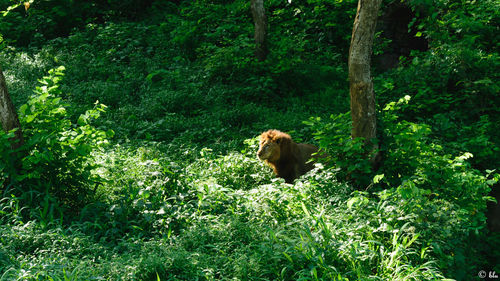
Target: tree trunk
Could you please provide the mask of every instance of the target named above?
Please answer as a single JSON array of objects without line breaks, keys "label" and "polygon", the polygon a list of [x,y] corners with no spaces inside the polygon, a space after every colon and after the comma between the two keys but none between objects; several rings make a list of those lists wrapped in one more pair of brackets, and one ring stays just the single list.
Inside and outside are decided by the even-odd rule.
[{"label": "tree trunk", "polygon": [[376,128],[375,101],[373,89],[373,84],[371,79],[370,64],[374,34],[381,0],[359,0],[356,17],[354,23],[350,48],[349,53],[349,74],[351,103],[352,135],[353,138],[362,137],[368,141],[376,137]]},{"label": "tree trunk", "polygon": [[251,0],[251,9],[254,22],[255,26],[255,30],[254,37],[256,45],[255,54],[256,58],[260,61],[264,61],[266,58],[268,53],[267,44],[267,18],[265,13],[264,4],[264,0]]},{"label": "tree trunk", "polygon": [[23,140],[22,133],[18,116],[7,89],[5,78],[2,70],[0,66],[0,122],[4,131],[8,132],[13,129],[17,128],[14,138],[11,139],[11,145],[12,149],[17,149],[23,144]]}]

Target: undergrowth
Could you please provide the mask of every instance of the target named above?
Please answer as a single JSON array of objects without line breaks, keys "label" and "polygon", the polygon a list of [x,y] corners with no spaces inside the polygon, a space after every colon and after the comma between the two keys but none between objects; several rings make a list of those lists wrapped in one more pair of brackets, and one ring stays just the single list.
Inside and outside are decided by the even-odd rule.
[{"label": "undergrowth", "polygon": [[[5,39],[0,57],[11,95],[18,109],[26,144],[13,154],[8,141],[13,132],[0,133],[0,280],[443,280],[478,280],[478,270],[499,270],[498,236],[487,230],[485,212],[491,188],[498,187],[498,85],[495,70],[499,56],[494,50],[495,14],[493,1],[468,1],[448,7],[445,1],[407,1],[418,18],[408,27],[431,42],[429,51],[413,52],[394,69],[374,75],[374,86],[378,101],[378,146],[382,159],[380,167],[372,167],[364,140],[351,140],[346,58],[356,1],[266,1],[270,27],[270,56],[264,63],[252,59],[252,28],[248,1],[156,1],[149,7],[133,1],[89,3],[88,17],[76,10],[64,10],[65,4],[50,0],[40,10],[25,10],[20,6],[4,17],[0,29]],[[295,141],[317,144],[329,156],[292,185],[274,177],[269,167],[257,159],[258,134],[272,127],[290,133]],[[32,25],[20,24],[24,16]]]}]

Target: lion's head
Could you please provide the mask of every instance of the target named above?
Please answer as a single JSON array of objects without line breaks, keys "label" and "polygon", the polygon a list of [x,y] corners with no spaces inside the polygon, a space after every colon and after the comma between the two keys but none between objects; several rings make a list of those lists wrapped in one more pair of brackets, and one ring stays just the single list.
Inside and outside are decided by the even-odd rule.
[{"label": "lion's head", "polygon": [[[258,158],[268,164],[273,170],[277,177],[284,178],[287,183],[292,183],[297,178],[314,168],[313,161],[309,161],[313,158],[319,158],[315,155],[312,155],[318,151],[317,146],[301,143],[297,144],[291,139],[290,135],[277,130],[268,130],[260,135],[260,145],[257,154]],[[319,157],[324,157],[320,155]]]},{"label": "lion's head", "polygon": [[277,130],[270,130],[261,134],[260,139],[260,145],[258,150],[257,155],[260,160],[266,160],[269,162],[276,162],[281,158],[282,151],[291,140],[291,138],[288,134],[281,132]]}]

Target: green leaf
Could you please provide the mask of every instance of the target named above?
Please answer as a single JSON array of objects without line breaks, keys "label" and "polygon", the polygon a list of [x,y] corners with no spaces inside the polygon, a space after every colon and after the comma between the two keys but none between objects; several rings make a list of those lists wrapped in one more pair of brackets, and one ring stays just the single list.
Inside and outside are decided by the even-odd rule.
[{"label": "green leaf", "polygon": [[291,256],[284,252],[283,253],[283,254],[287,259],[290,263],[293,263],[293,258],[292,260]]},{"label": "green leaf", "polygon": [[4,17],[8,15],[10,11],[11,11],[20,6],[22,4],[20,3],[18,4],[12,5],[8,7],[7,7],[6,11],[2,11],[2,14]]},{"label": "green leaf", "polygon": [[34,114],[32,115],[30,115],[26,116],[25,121],[26,123],[30,123],[35,119],[36,115]]},{"label": "green leaf", "polygon": [[350,210],[354,204],[360,201],[360,198],[358,197],[354,197],[350,199],[347,202],[347,206]]},{"label": "green leaf", "polygon": [[301,202],[301,206],[303,210],[306,215],[306,216],[310,217],[310,215],[309,211],[308,211],[306,206],[305,206],[304,202]]},{"label": "green leaf", "polygon": [[311,274],[314,278],[314,280],[318,280],[317,270],[316,267],[313,267],[311,271]]},{"label": "green leaf", "polygon": [[384,177],[384,174],[380,174],[375,176],[374,175],[373,182],[374,184],[375,182],[375,184],[380,182]]},{"label": "green leaf", "polygon": [[27,104],[23,104],[20,108],[19,110],[22,115],[25,115],[26,113],[27,108],[28,110],[28,106]]},{"label": "green leaf", "polygon": [[113,138],[115,134],[115,132],[111,129],[110,129],[105,132],[106,138]]},{"label": "green leaf", "polygon": [[78,118],[77,124],[80,126],[83,126],[88,124],[88,116],[83,114]]}]

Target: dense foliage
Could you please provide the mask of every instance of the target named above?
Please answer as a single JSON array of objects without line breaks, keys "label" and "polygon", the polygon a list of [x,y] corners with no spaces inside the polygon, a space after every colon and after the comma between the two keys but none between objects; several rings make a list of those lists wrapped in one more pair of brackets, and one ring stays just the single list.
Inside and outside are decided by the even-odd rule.
[{"label": "dense foliage", "polygon": [[[265,1],[269,20],[269,57],[261,63],[253,57],[253,27],[249,0],[150,1],[31,1],[28,7],[17,1],[0,0],[0,32],[2,40],[0,59],[12,97],[18,110],[26,143],[17,151],[11,151],[9,140],[13,132],[0,132],[0,280],[447,280],[479,280],[479,270],[500,272],[500,236],[487,228],[486,213],[492,187],[498,189],[500,158],[500,118],[498,34],[499,4],[493,0],[471,1],[426,0],[384,1],[383,11],[402,6],[410,12],[405,36],[423,38],[429,47],[407,51],[394,69],[384,69],[378,60],[398,48],[399,40],[381,30],[376,34],[374,80],[378,106],[378,143],[383,160],[377,168],[371,166],[363,140],[351,140],[346,60],[357,0]],[[272,127],[290,133],[297,142],[317,143],[329,156],[312,171],[291,185],[273,177],[269,168],[255,158],[259,133]]]}]

